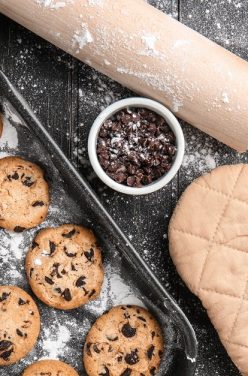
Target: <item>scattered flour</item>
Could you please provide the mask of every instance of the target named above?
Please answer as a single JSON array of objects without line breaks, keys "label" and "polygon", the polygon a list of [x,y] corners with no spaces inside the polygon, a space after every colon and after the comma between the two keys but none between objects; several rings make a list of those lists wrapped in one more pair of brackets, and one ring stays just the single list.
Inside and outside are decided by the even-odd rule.
[{"label": "scattered flour", "polygon": [[14,284],[18,284],[18,281],[22,280],[21,268],[20,265],[22,262],[25,252],[24,239],[23,234],[19,234],[5,231],[1,230],[0,253],[0,259],[1,265],[4,271],[4,276],[2,282],[8,284],[12,283]]},{"label": "scattered flour", "polygon": [[3,104],[4,112],[7,119],[11,119],[13,122],[17,124],[21,123],[20,120],[19,116],[16,114],[10,104],[6,102],[6,103]]},{"label": "scattered flour", "polygon": [[212,169],[216,168],[216,163],[214,157],[209,154],[205,157],[206,166],[208,167],[208,168],[212,170]]},{"label": "scattered flour", "polygon": [[196,362],[196,358],[191,358],[191,357],[187,355],[187,359],[192,363],[195,363]]},{"label": "scattered flour", "polygon": [[126,304],[132,304],[141,306],[145,307],[144,306],[143,302],[134,295],[134,292],[129,285],[127,285],[125,281],[121,278],[119,274],[115,273],[111,273],[109,281],[111,287],[110,292],[110,296],[113,303],[113,305]]},{"label": "scattered flour", "polygon": [[149,33],[145,32],[141,37],[141,39],[143,43],[145,46],[145,50],[142,51],[137,54],[148,56],[158,57],[162,58],[165,56],[157,50],[155,46],[159,39],[159,36],[153,33]]},{"label": "scattered flour", "polygon": [[153,34],[145,34],[145,35],[141,37],[142,41],[145,45],[146,49],[148,52],[148,54],[154,55],[155,54],[156,56],[157,52],[155,46],[156,41],[157,43],[157,36]]},{"label": "scattered flour", "polygon": [[104,59],[104,64],[107,65],[111,65],[111,63],[106,59]]},{"label": "scattered flour", "polygon": [[42,346],[44,353],[53,359],[57,359],[58,357],[63,355],[64,351],[64,349],[70,340],[71,339],[71,335],[69,329],[64,325],[59,325],[59,323],[55,321],[55,323],[44,329],[42,344]]},{"label": "scattered flour", "polygon": [[23,251],[22,247],[23,243],[23,236],[20,232],[20,234],[12,232],[7,232],[7,236],[9,240],[10,252],[16,259],[21,260],[23,255]]},{"label": "scattered flour", "polygon": [[90,302],[87,307],[93,314],[99,315],[103,313],[108,307],[121,304],[134,304],[144,306],[143,302],[136,296],[131,288],[123,279],[120,275],[119,270],[108,263],[105,267],[105,271],[104,280],[100,296],[101,297],[94,302]]},{"label": "scattered flour", "polygon": [[76,46],[80,49],[77,51],[79,54],[79,50],[84,48],[87,44],[92,43],[94,40],[92,35],[88,29],[88,28],[87,24],[83,23],[82,23],[80,31],[76,31],[72,38],[73,44],[73,46]]},{"label": "scattered flour", "polygon": [[103,6],[104,2],[104,0],[88,0],[88,4],[91,6]]},{"label": "scattered flour", "polygon": [[199,176],[212,170],[221,164],[225,164],[226,154],[220,149],[216,148],[209,136],[202,137],[197,138],[192,131],[190,127],[191,138],[190,136],[186,141],[186,147],[185,154],[182,166],[182,172],[186,181],[192,182],[194,178]]},{"label": "scattered flour", "polygon": [[180,108],[184,107],[183,106],[183,102],[179,100],[175,99],[174,99],[172,103],[172,111],[174,112],[178,112]]},{"label": "scattered flour", "polygon": [[207,150],[203,148],[202,149],[198,149],[197,145],[194,152],[195,153],[189,154],[186,152],[183,162],[183,167],[187,167],[189,170],[189,172],[191,168],[193,172],[195,168],[196,170],[203,172],[201,173],[214,169],[216,166],[216,159],[218,159],[218,154],[212,155],[212,151],[210,147],[208,150]]},{"label": "scattered flour", "polygon": [[227,103],[225,104],[229,103],[229,98],[227,93],[225,92],[223,92],[222,95],[222,99],[223,103]]},{"label": "scattered flour", "polygon": [[63,8],[68,4],[64,1],[50,0],[37,0],[37,3],[42,6],[49,9],[56,10],[62,8]]},{"label": "scattered flour", "polygon": [[177,40],[174,44],[172,48],[172,49],[181,48],[187,46],[188,46],[192,43],[188,40]]},{"label": "scattered flour", "polygon": [[0,149],[8,149],[6,148],[12,149],[16,149],[18,146],[18,137],[16,128],[11,124],[8,118],[4,117],[3,122],[3,131],[2,135],[0,139]]}]

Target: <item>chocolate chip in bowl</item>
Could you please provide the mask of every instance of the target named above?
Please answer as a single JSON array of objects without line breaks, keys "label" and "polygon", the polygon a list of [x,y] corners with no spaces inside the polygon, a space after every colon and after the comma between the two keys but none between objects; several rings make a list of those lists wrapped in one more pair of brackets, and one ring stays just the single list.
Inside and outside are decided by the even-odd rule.
[{"label": "chocolate chip in bowl", "polygon": [[176,151],[176,137],[163,117],[148,109],[142,108],[127,108],[121,110],[103,123],[100,129],[97,142],[97,155],[101,166],[106,173],[114,180],[119,183],[134,187],[141,187],[149,184],[156,180],[170,170]]},{"label": "chocolate chip in bowl", "polygon": [[178,170],[182,162],[184,151],[184,137],[179,123],[172,113],[166,108],[157,102],[144,98],[128,98],[115,103],[110,106],[101,113],[95,121],[90,132],[88,144],[88,150],[91,163],[96,173],[107,185],[116,190],[123,193],[139,195],[153,192],[161,188],[169,182],[174,176]]}]

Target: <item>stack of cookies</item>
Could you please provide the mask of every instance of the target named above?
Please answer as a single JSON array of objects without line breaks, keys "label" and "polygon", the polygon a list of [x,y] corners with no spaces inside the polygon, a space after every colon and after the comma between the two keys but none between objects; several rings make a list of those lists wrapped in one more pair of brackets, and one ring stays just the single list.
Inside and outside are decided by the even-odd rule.
[{"label": "stack of cookies", "polygon": [[[100,293],[104,276],[101,251],[97,243],[96,237],[91,230],[75,224],[65,224],[55,228],[43,228],[32,241],[26,257],[26,268],[27,278],[33,292],[42,302],[51,307],[62,310],[75,309],[98,297]],[[87,374],[91,376],[105,376],[154,375],[158,370],[163,352],[163,337],[159,325],[149,312],[140,307],[123,305],[113,308],[98,319],[89,331],[84,348],[84,364]],[[47,216],[49,205],[49,187],[44,175],[44,171],[37,165],[21,158],[12,156],[0,159],[0,227],[8,231],[21,232],[34,227],[43,222]],[[0,366],[6,366],[14,363],[25,357],[35,345],[40,331],[40,315],[36,304],[31,296],[17,286],[0,286]],[[28,367],[24,372],[22,376],[74,376],[79,375],[72,367],[58,360],[41,360]],[[2,129],[0,121],[0,134]]]}]

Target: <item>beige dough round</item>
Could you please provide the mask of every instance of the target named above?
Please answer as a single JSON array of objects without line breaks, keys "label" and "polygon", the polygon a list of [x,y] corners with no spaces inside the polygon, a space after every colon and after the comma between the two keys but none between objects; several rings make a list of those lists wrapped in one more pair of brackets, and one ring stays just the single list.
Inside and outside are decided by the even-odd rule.
[{"label": "beige dough round", "polygon": [[30,285],[36,296],[49,306],[60,309],[73,309],[85,304],[90,300],[95,299],[100,293],[104,275],[100,248],[97,246],[96,239],[92,231],[81,226],[71,224],[67,224],[56,228],[47,228],[40,231],[34,240],[33,244],[27,255],[26,262],[26,271]]},{"label": "beige dough round", "polygon": [[49,359],[45,360],[42,360],[35,363],[26,368],[22,375],[23,376],[79,376],[75,369],[73,368],[69,365],[61,361]]},{"label": "beige dough round", "polygon": [[248,245],[248,164],[243,164],[228,166],[224,166],[217,168],[210,173],[197,179],[186,189],[177,206],[170,222],[169,231],[169,244],[171,256],[179,273],[190,289],[200,298],[228,353],[243,375],[248,375]]},{"label": "beige dough round", "polygon": [[23,290],[16,286],[0,286],[0,366],[6,366],[15,363],[26,356],[33,348],[37,340],[40,330],[40,317],[38,309],[32,298]]},{"label": "beige dough round", "polygon": [[163,351],[163,338],[161,330],[155,318],[145,309],[137,306],[118,306],[113,308],[97,319],[87,335],[86,342],[84,348],[84,363],[86,371],[89,376],[109,375],[130,376],[137,376],[141,375],[148,376],[155,375],[159,369],[160,364]]},{"label": "beige dough round", "polygon": [[0,159],[0,227],[17,232],[21,232],[26,229],[34,227],[43,222],[47,214],[49,201],[49,190],[48,185],[44,178],[44,174],[41,168],[33,163],[18,157],[11,156]]}]

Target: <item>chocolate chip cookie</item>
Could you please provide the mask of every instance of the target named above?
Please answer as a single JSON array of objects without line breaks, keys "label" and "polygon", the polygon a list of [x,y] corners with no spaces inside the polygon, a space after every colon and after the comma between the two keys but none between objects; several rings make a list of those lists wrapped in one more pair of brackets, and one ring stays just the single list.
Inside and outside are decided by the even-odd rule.
[{"label": "chocolate chip cookie", "polygon": [[155,375],[159,368],[163,351],[163,338],[161,330],[157,322],[148,311],[141,307],[127,305],[129,306],[119,306],[115,307],[97,319],[87,335],[86,342],[84,348],[84,363],[86,371],[89,376],[108,376],[112,375],[125,376],[147,376]]},{"label": "chocolate chip cookie", "polygon": [[27,368],[26,369],[22,375],[23,376],[79,376],[78,374],[72,367],[65,363],[57,360],[53,360],[47,359],[49,360],[42,360],[35,363],[31,365]]},{"label": "chocolate chip cookie", "polygon": [[33,244],[27,255],[26,262],[26,271],[31,288],[38,298],[48,305],[55,308],[62,309],[72,309],[80,306],[95,298],[99,295],[104,276],[100,248],[97,246],[96,239],[92,231],[81,226],[71,224],[67,224],[56,228],[47,228],[40,231],[34,240]]},{"label": "chocolate chip cookie", "polygon": [[30,162],[18,157],[11,156],[0,159],[0,227],[17,232],[21,232],[26,229],[31,228],[41,223],[45,218],[47,214],[49,201],[49,192],[48,185],[44,178],[44,174],[41,168]]},{"label": "chocolate chip cookie", "polygon": [[35,344],[39,334],[40,328],[40,317],[38,309],[32,298],[23,290],[16,286],[0,286],[0,366],[4,366],[12,364],[23,358],[31,351]]}]

